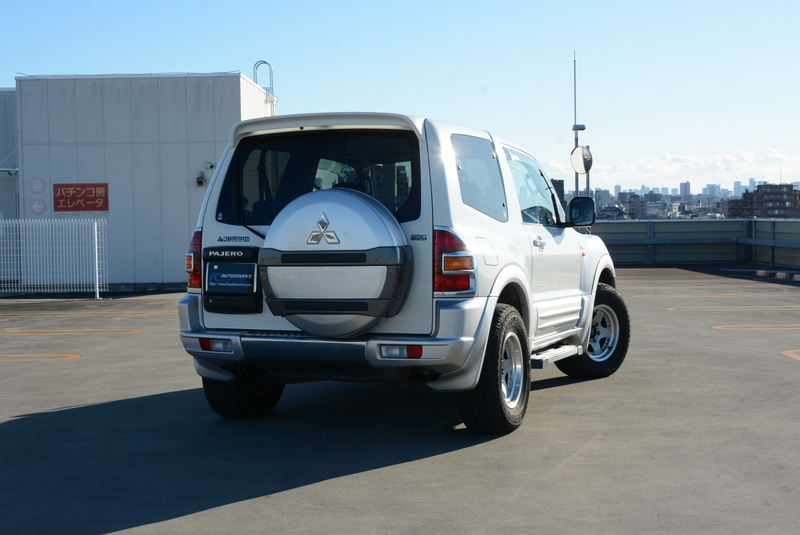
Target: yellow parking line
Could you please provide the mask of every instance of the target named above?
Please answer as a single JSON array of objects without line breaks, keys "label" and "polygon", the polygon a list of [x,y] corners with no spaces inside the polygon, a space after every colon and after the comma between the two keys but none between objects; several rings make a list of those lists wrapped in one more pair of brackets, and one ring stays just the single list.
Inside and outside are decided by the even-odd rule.
[{"label": "yellow parking line", "polygon": [[763,306],[756,305],[752,306],[748,306],[734,307],[730,306],[720,307],[677,307],[665,308],[669,311],[713,311],[718,310],[741,311],[754,311],[777,310],[795,310],[800,309],[800,305],[794,306],[786,305],[788,306]]},{"label": "yellow parking line", "polygon": [[4,330],[0,331],[0,336],[35,336],[58,335],[78,335],[131,334],[144,332],[142,329],[83,329],[79,330]]},{"label": "yellow parking line", "polygon": [[798,360],[800,360],[800,350],[791,350],[787,351],[783,351],[782,354]]},{"label": "yellow parking line", "polygon": [[733,294],[727,293],[723,295],[717,293],[711,294],[642,294],[632,296],[635,298],[650,298],[654,299],[671,298],[709,298],[732,297],[743,297],[766,296],[780,296],[786,294],[779,293],[745,293]]},{"label": "yellow parking line", "polygon": [[787,325],[733,325],[713,326],[712,329],[723,330],[796,330],[800,329],[800,324],[791,324]]},{"label": "yellow parking line", "polygon": [[99,312],[60,313],[50,313],[46,312],[38,313],[14,313],[6,314],[0,313],[0,317],[68,317],[91,316],[156,316],[160,315],[169,316],[179,315],[177,311],[159,312]]},{"label": "yellow parking line", "polygon": [[52,357],[50,358],[13,358],[15,359],[0,358],[0,362],[32,362],[51,361],[68,360],[81,358],[81,355],[73,354],[34,354],[30,355],[14,354],[4,355],[0,354],[0,357]]}]

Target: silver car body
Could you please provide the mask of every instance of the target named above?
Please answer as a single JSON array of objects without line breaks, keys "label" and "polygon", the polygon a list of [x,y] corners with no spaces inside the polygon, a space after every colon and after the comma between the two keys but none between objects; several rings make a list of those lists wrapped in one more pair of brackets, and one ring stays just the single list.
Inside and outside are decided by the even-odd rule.
[{"label": "silver car body", "polygon": [[[399,311],[350,336],[324,335],[306,333],[297,318],[275,315],[267,305],[256,313],[221,313],[204,307],[204,294],[214,259],[202,260],[203,288],[192,288],[180,302],[180,336],[186,351],[194,357],[196,370],[201,376],[220,381],[234,381],[236,367],[246,363],[324,361],[375,369],[377,376],[400,380],[420,378],[433,390],[464,391],[476,387],[493,314],[498,301],[516,305],[526,324],[533,368],[584,351],[597,282],[615,282],[614,266],[602,240],[571,227],[524,221],[519,196],[527,194],[514,169],[521,158],[531,169],[533,158],[515,145],[483,131],[420,118],[388,114],[345,113],[283,116],[241,122],[233,128],[230,143],[216,168],[200,212],[197,227],[202,230],[202,250],[218,249],[213,254],[237,254],[237,245],[264,249],[274,235],[306,251],[352,250],[352,243],[369,250],[376,229],[347,211],[320,208],[309,201],[300,211],[279,215],[271,225],[236,226],[218,221],[216,203],[222,193],[226,171],[233,163],[236,146],[251,137],[285,133],[356,129],[412,132],[419,144],[420,217],[399,223],[400,238],[385,230],[388,240],[403,241],[411,259],[410,284]],[[269,267],[268,284],[287,296],[305,290],[329,299],[376,298],[386,267],[363,268],[355,279],[347,274],[345,266]],[[492,143],[505,193],[505,222],[466,205],[462,164],[456,162],[453,145],[454,135]],[[471,278],[470,288],[453,292],[434,292],[434,233],[440,228],[459,238],[466,250],[458,252],[473,269],[464,271]],[[410,358],[396,348],[421,346],[421,355]],[[338,370],[327,374],[332,379],[358,379]],[[223,340],[210,349],[201,347],[201,339]],[[331,316],[333,322],[361,320]],[[276,228],[282,221],[297,228]],[[317,378],[327,378],[323,370]]]}]

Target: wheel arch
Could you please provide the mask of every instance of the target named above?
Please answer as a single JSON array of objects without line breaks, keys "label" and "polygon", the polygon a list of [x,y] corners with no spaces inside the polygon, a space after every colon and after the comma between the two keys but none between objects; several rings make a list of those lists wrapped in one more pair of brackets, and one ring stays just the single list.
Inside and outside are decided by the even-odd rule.
[{"label": "wheel arch", "polygon": [[536,312],[535,307],[530,298],[531,294],[528,282],[525,273],[517,266],[509,266],[500,272],[490,293],[492,297],[496,296],[497,300],[495,304],[507,304],[515,307],[521,316],[529,333],[535,331]]},{"label": "wheel arch", "polygon": [[481,322],[477,332],[471,356],[467,360],[462,368],[446,375],[441,376],[438,380],[427,385],[432,389],[438,391],[464,391],[473,389],[478,383],[485,356],[486,345],[488,340],[493,318],[497,304],[508,304],[518,309],[529,334],[536,327],[530,323],[536,321],[537,316],[534,303],[529,299],[530,294],[529,287],[525,273],[519,266],[511,265],[501,270],[496,278],[488,297]]}]

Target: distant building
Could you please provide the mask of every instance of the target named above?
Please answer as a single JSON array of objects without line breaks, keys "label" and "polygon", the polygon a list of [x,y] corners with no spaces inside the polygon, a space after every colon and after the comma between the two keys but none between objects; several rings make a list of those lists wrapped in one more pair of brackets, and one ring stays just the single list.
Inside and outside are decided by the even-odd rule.
[{"label": "distant building", "polygon": [[562,207],[566,207],[564,184],[564,180],[552,179],[551,181],[553,186],[555,190],[560,203],[561,203]]},{"label": "distant building", "polygon": [[645,219],[647,216],[647,203],[644,198],[636,194],[632,194],[627,199],[625,203],[625,211],[630,219]]},{"label": "distant building", "polygon": [[691,196],[691,187],[690,182],[686,182],[680,183],[680,195],[683,196]]},{"label": "distant building", "polygon": [[624,211],[619,208],[615,206],[607,206],[600,208],[597,212],[597,220],[624,220],[628,219],[628,218]]},{"label": "distant building", "polygon": [[646,202],[651,203],[658,202],[662,201],[662,195],[661,193],[657,193],[650,189],[649,193],[645,194],[643,197]]},{"label": "distant building", "polygon": [[595,199],[597,207],[601,208],[608,205],[612,204],[612,199],[610,191],[597,188],[595,191]]},{"label": "distant building", "polygon": [[741,199],[731,199],[727,201],[726,217],[735,219],[758,218],[800,218],[800,190],[795,189],[792,184],[766,184],[757,186],[754,192],[744,192]]}]

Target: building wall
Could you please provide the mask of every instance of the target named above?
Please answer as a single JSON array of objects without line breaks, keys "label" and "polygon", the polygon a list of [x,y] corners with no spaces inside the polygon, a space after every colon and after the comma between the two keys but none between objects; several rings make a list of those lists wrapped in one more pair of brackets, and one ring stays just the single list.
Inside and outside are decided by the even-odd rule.
[{"label": "building wall", "polygon": [[[197,187],[195,178],[203,171],[209,180],[212,173],[204,169],[207,161],[216,164],[228,141],[231,128],[238,121],[267,115],[266,92],[238,72],[200,75],[85,76],[17,77],[17,112],[19,123],[19,210],[21,218],[106,218],[109,224],[109,284],[143,288],[179,284],[185,281],[183,258],[207,186]],[[53,212],[53,184],[82,184],[87,183],[108,183],[109,212]],[[34,178],[42,179],[46,185],[44,192],[36,193],[30,185]],[[38,215],[31,206],[38,201],[37,206],[47,205],[45,211]]]},{"label": "building wall", "polygon": [[12,89],[0,89],[0,219],[5,218],[11,219],[17,217],[16,182],[17,178],[14,171],[17,167],[16,140],[16,92]]}]

